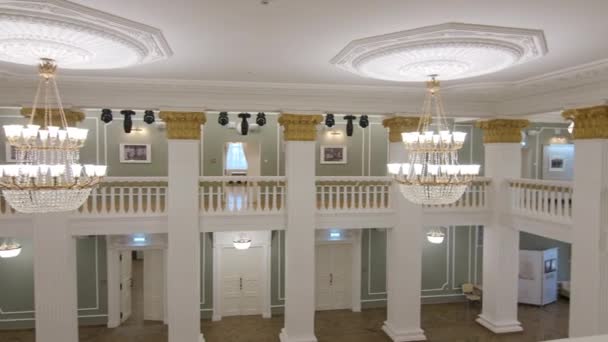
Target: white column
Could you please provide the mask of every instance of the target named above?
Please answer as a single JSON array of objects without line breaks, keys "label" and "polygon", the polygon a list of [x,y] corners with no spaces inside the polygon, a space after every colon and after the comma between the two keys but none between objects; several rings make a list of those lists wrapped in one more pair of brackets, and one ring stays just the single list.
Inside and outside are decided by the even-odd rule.
[{"label": "white column", "polygon": [[315,170],[316,160],[315,155],[316,145],[314,141],[287,141],[285,145],[285,154],[287,185],[286,205],[287,211],[287,229],[285,237],[285,318],[284,327],[280,335],[281,342],[312,342],[317,340],[314,334],[315,300],[315,228],[316,210],[315,187]]},{"label": "white column", "polygon": [[200,260],[199,199],[200,141],[200,126],[205,120],[204,113],[184,112],[161,112],[160,117],[167,123],[168,151],[168,232],[167,271],[168,342],[198,342],[204,340],[200,330],[200,279],[201,265]]},{"label": "white column", "polygon": [[287,227],[285,238],[285,300],[284,327],[279,336],[281,342],[312,342],[317,341],[314,332],[315,308],[315,261],[316,193],[315,177],[316,159],[316,127],[322,120],[322,115],[288,114],[282,114],[278,120],[284,129],[285,151],[285,170],[287,181],[286,205],[287,217]]},{"label": "white column", "polygon": [[[506,224],[504,218],[509,215],[508,200],[508,186],[505,179],[521,177],[521,146],[519,142],[509,142],[505,143],[485,143],[485,175],[492,178],[489,197],[492,210],[491,223],[484,227],[483,248],[483,297],[482,312],[477,319],[478,323],[495,333],[506,333],[522,331],[521,325],[517,318],[518,302],[519,241],[519,232]],[[519,138],[519,130],[517,134]]]},{"label": "white column", "polygon": [[35,308],[35,333],[37,342],[78,342],[77,284],[76,273],[76,250],[75,241],[69,232],[68,221],[68,213],[36,214],[33,219],[34,278]]},{"label": "white column", "polygon": [[[393,184],[391,196],[392,204],[396,214],[396,226],[387,231],[387,319],[384,323],[383,330],[394,342],[415,341],[427,340],[420,324],[421,306],[421,276],[422,242],[421,234],[422,230],[422,207],[406,200],[402,195],[398,184]],[[391,142],[389,146],[389,163],[402,163],[407,162],[407,154],[402,142]]]},{"label": "white column", "polygon": [[575,140],[574,189],[572,205],[573,209],[573,231],[571,273],[570,322],[569,337],[575,337],[608,334],[608,253],[607,249],[608,221],[607,215],[608,207],[607,189],[608,183],[608,139],[591,139],[589,140]]}]

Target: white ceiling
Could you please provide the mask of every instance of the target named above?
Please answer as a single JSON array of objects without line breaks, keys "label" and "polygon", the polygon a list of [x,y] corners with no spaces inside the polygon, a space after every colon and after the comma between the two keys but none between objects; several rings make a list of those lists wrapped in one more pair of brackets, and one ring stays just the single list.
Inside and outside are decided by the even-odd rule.
[{"label": "white ceiling", "polygon": [[[369,103],[358,106],[350,104],[362,93],[375,92],[376,99],[396,99],[397,91],[393,87],[403,90],[403,84],[362,78],[332,66],[329,61],[352,40],[372,36],[449,22],[457,22],[544,30],[549,51],[545,57],[492,74],[473,78],[445,82],[446,90],[459,88],[472,93],[462,104],[452,107],[466,115],[468,105],[475,102],[474,116],[486,111],[488,115],[519,113],[523,114],[560,109],[566,103],[581,102],[573,99],[564,100],[554,106],[540,105],[525,111],[512,109],[530,90],[521,90],[522,94],[507,88],[514,84],[520,84],[593,62],[608,71],[608,47],[606,43],[608,0],[514,0],[504,1],[470,0],[274,0],[268,5],[263,5],[257,0],[77,0],[73,2],[159,28],[175,54],[167,60],[129,68],[102,71],[84,70],[62,70],[65,79],[92,78],[131,78],[133,83],[149,80],[155,84],[170,80],[175,88],[176,80],[204,81],[206,86],[217,80],[223,87],[234,88],[234,82],[275,82],[266,90],[268,98],[273,91],[287,92],[287,87],[306,92],[313,92],[317,84],[320,93],[328,86],[334,93],[342,91],[337,86],[351,92],[340,104],[338,99],[305,108],[323,110],[366,110],[377,107],[376,112],[416,108],[419,104],[403,109],[403,103],[385,106]],[[254,84],[247,84],[247,100],[232,104],[225,99],[217,100],[211,96],[225,90],[206,90],[209,96],[184,102],[189,106],[202,105],[212,109],[281,110],[291,102],[253,98]],[[0,63],[0,74],[32,75],[35,71],[28,66]],[[487,104],[498,99],[495,93],[482,97],[489,85],[505,89],[499,103]],[[86,103],[77,103],[68,86],[66,98],[76,105],[104,106],[87,97]],[[422,91],[415,93],[414,99],[422,101]],[[170,103],[149,101],[150,106]],[[585,100],[596,101],[598,97],[588,95]],[[117,101],[116,105],[126,105],[127,99]],[[288,83],[284,89],[275,83]],[[597,73],[584,68],[592,77]],[[74,94],[81,90],[74,84]],[[6,101],[0,94],[0,103]],[[421,87],[414,83],[406,86]],[[478,92],[481,83],[484,91]],[[142,99],[136,106],[146,102]]]},{"label": "white ceiling", "polygon": [[[515,81],[590,62],[608,58],[608,48],[606,44],[608,0],[520,0],[498,1],[476,0],[463,1],[445,0],[366,0],[274,0],[268,5],[262,5],[259,0],[78,0],[74,2],[161,29],[174,52],[173,57],[166,61],[124,69],[104,71],[65,71],[64,74],[151,78],[271,82],[388,85],[396,83],[360,78],[331,66],[329,60],[354,39],[449,22],[459,22],[544,30],[549,48],[548,55],[539,60],[494,74],[458,82]],[[0,68],[28,72],[29,68],[2,63]]]}]

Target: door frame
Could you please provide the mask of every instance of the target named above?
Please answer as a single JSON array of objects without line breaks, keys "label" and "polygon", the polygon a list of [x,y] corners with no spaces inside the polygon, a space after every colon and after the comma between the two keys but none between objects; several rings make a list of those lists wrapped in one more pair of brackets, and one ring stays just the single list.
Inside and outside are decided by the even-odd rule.
[{"label": "door frame", "polygon": [[[351,297],[352,295],[351,304],[351,310],[354,312],[361,312],[361,279],[362,275],[361,252],[361,229],[353,229],[351,230],[345,230],[346,233],[344,238],[339,240],[331,240],[327,238],[327,234],[322,230],[317,230],[315,246],[315,259],[316,257],[316,247],[320,245],[351,245],[352,268],[351,273]],[[316,282],[315,284],[315,292],[316,290]],[[314,261],[316,266],[316,260]]]},{"label": "door frame", "polygon": [[167,244],[165,239],[159,238],[154,240],[150,245],[144,246],[140,246],[124,243],[123,235],[114,239],[110,236],[107,236],[109,241],[106,245],[107,275],[108,309],[108,317],[107,328],[116,328],[122,324],[120,317],[121,310],[120,295],[120,282],[121,274],[119,256],[120,252],[127,251],[160,250],[163,252],[163,278],[164,282],[163,315],[163,323],[168,325],[167,290]]},{"label": "door frame", "polygon": [[[271,305],[270,301],[271,295],[271,271],[271,231],[255,231],[256,238],[252,239],[251,247],[258,248],[262,248],[263,254],[263,259],[262,275],[260,279],[262,302],[262,318],[271,318]],[[222,309],[222,293],[221,288],[222,270],[221,270],[223,251],[227,249],[234,249],[233,243],[226,243],[226,238],[221,238],[220,235],[228,234],[231,236],[235,235],[235,232],[213,232],[213,284],[212,288],[213,296],[213,308],[212,321],[220,321],[222,318],[221,307]]]}]

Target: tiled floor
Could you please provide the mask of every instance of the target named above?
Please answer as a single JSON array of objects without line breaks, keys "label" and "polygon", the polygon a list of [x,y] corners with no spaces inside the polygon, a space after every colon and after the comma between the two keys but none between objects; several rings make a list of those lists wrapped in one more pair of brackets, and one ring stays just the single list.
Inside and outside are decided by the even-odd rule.
[{"label": "tiled floor", "polygon": [[[495,335],[473,321],[479,313],[479,305],[468,306],[464,303],[424,305],[422,309],[422,326],[430,342],[530,342],[550,340],[567,337],[568,317],[569,306],[567,301],[561,300],[545,307],[519,306],[519,318],[524,327],[524,332],[504,335]],[[347,310],[318,312],[316,318],[315,333],[319,342],[391,342],[381,330],[387,312],[383,309],[369,309],[358,314]],[[159,322],[143,321],[143,308],[141,284],[143,280],[141,262],[135,262],[133,270],[134,281],[133,302],[133,315],[120,328],[108,329],[104,327],[81,327],[80,332],[80,342],[167,342],[167,328]],[[201,326],[206,342],[279,342],[278,335],[283,325],[283,317],[279,316],[264,320],[260,316],[226,317],[221,322],[202,321]],[[0,342],[34,342],[34,331],[0,331]]]},{"label": "tiled floor", "polygon": [[[470,309],[463,303],[424,305],[422,315],[422,326],[426,333],[429,341],[436,342],[528,342],[549,340],[567,337],[568,315],[568,304],[565,300],[542,308],[527,306],[519,306],[519,317],[524,326],[524,332],[505,335],[494,335],[473,321],[479,311],[476,307]],[[359,313],[353,313],[349,311],[335,311],[319,312],[316,317],[316,335],[319,342],[375,342],[390,341],[380,329],[386,314],[384,309],[369,309]],[[201,325],[207,342],[265,342],[278,341],[278,334],[283,324],[283,318],[279,316],[271,319],[263,319],[257,316],[225,318],[219,322],[203,321]],[[80,342],[167,342],[167,331],[164,325],[156,323],[128,324],[116,329],[109,329],[102,327],[84,327],[80,329]],[[0,342],[34,342],[33,331],[20,331],[18,332],[0,332]]]}]

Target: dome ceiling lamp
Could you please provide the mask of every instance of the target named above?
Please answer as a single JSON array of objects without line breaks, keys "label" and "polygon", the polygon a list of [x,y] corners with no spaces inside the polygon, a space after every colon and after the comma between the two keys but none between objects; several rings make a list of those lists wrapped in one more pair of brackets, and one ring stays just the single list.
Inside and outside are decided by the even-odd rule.
[{"label": "dome ceiling lamp", "polygon": [[480,165],[458,165],[458,152],[463,146],[466,136],[465,132],[450,131],[440,94],[440,83],[436,79],[436,75],[431,75],[431,80],[427,82],[427,90],[420,122],[417,131],[403,133],[402,136],[405,147],[408,152],[409,162],[401,164],[388,164],[389,173],[393,174],[394,178],[400,185],[401,191],[405,198],[416,204],[429,205],[444,205],[456,202],[462,195],[475,176],[479,174]]},{"label": "dome ceiling lamp", "polygon": [[252,239],[245,233],[241,233],[240,235],[233,240],[233,245],[235,249],[240,250],[246,250],[250,248],[252,243]]},{"label": "dome ceiling lamp", "polygon": [[441,227],[435,227],[437,228],[432,228],[427,234],[427,240],[431,243],[436,244],[442,244],[445,238],[445,234],[442,230]]},{"label": "dome ceiling lamp", "polygon": [[[106,165],[79,164],[79,153],[87,138],[88,130],[69,126],[62,104],[55,78],[57,65],[53,59],[41,59],[39,67],[40,79],[29,119],[29,124],[25,125],[3,125],[8,144],[15,150],[17,164],[0,165],[0,190],[11,207],[20,213],[44,213],[76,210],[85,202],[91,191],[104,177],[107,169]],[[44,99],[43,107],[37,108],[40,97]]]}]

